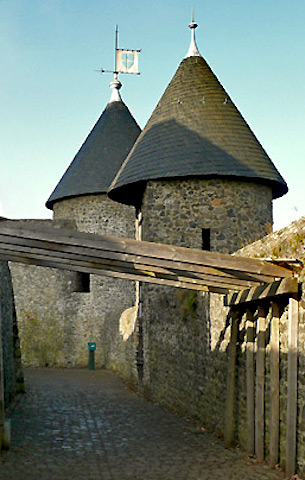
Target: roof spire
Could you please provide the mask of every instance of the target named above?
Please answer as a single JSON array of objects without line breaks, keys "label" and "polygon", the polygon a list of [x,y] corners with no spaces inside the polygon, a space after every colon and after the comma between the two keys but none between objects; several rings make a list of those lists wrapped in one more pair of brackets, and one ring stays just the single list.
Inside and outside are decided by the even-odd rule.
[{"label": "roof spire", "polygon": [[195,24],[194,17],[194,11],[192,7],[192,19],[190,25],[189,23],[189,27],[191,30],[191,42],[186,56],[184,57],[186,58],[194,56],[201,56],[198,50],[195,37],[195,30],[197,27],[198,26],[196,22]]},{"label": "roof spire", "polygon": [[114,70],[107,70],[103,69],[97,70],[101,73],[105,73],[105,72],[114,74],[114,80],[110,83],[110,87],[113,89],[109,103],[116,101],[122,101],[119,91],[122,86],[121,82],[117,78],[119,73],[130,74],[135,74],[140,75],[140,72],[138,70],[138,55],[141,50],[130,50],[118,48],[118,27],[116,24],[115,35],[115,51],[114,66]]},{"label": "roof spire", "polygon": [[114,79],[111,83],[110,81],[110,88],[112,88],[111,98],[110,99],[109,103],[117,101],[122,101],[119,90],[121,89],[122,85],[120,81],[119,81],[117,77],[117,73],[114,73]]},{"label": "roof spire", "polygon": [[110,87],[112,90],[111,97],[109,103],[116,101],[122,101],[119,90],[121,89],[122,85],[120,81],[119,81],[117,77],[118,73],[117,68],[117,58],[116,53],[118,49],[118,25],[116,25],[115,36],[115,49],[114,70],[114,78],[112,82],[110,82]]}]

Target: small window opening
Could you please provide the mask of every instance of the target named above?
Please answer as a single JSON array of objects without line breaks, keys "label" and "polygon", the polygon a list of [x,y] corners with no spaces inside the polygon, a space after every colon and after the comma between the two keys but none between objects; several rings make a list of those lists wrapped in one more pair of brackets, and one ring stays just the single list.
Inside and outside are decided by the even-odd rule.
[{"label": "small window opening", "polygon": [[74,287],[73,291],[76,292],[83,292],[85,293],[90,292],[90,274],[88,273],[80,272],[76,272],[75,279]]},{"label": "small window opening", "polygon": [[210,229],[202,229],[202,250],[205,250],[210,251],[211,247],[210,242]]}]

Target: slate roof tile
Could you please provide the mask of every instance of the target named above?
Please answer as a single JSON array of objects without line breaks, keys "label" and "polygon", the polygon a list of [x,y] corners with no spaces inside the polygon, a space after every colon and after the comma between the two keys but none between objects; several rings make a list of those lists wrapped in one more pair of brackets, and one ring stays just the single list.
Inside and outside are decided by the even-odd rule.
[{"label": "slate roof tile", "polygon": [[274,199],[288,192],[287,185],[240,113],[206,62],[202,57],[188,57],[182,61],[175,75],[167,88],[142,132],[119,171],[108,192],[110,198],[128,204],[137,204],[142,194],[145,183],[153,179],[185,177],[232,177],[266,183],[272,186]]},{"label": "slate roof tile", "polygon": [[52,210],[54,203],[67,198],[90,194],[106,193],[112,181],[141,131],[126,105],[121,101],[116,101],[108,104],[68,168],[46,203],[46,206]]}]

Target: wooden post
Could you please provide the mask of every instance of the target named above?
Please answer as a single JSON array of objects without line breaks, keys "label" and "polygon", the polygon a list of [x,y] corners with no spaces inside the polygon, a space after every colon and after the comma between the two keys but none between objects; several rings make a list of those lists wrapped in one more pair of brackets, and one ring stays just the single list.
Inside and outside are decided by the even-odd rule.
[{"label": "wooden post", "polygon": [[255,374],[254,357],[254,325],[253,312],[247,308],[246,315],[246,324],[247,340],[246,363],[246,373],[247,377],[246,381],[247,387],[247,450],[250,455],[253,455],[255,450],[255,419],[254,410],[255,406],[254,391]]},{"label": "wooden post", "polygon": [[272,303],[272,314],[270,334],[270,395],[271,405],[270,414],[269,453],[269,463],[272,468],[278,463],[279,455],[279,423],[280,419],[279,398],[279,360],[280,346],[279,333],[280,315],[279,313],[280,309],[278,303]]},{"label": "wooden post", "polygon": [[228,373],[226,406],[225,417],[224,440],[226,449],[233,445],[234,438],[234,403],[235,395],[236,373],[236,349],[237,341],[238,325],[238,321],[239,315],[237,311],[231,311],[231,334],[229,348]]},{"label": "wooden post", "polygon": [[264,392],[265,370],[265,340],[266,320],[265,309],[263,306],[259,306],[257,325],[257,341],[256,364],[256,392],[255,415],[255,454],[258,461],[264,461]]},{"label": "wooden post", "polygon": [[287,393],[287,421],[286,444],[286,476],[290,477],[295,473],[296,467],[296,442],[297,404],[297,376],[298,346],[297,340],[298,334],[298,301],[294,298],[289,298],[288,323],[288,374],[287,382],[288,380]]}]

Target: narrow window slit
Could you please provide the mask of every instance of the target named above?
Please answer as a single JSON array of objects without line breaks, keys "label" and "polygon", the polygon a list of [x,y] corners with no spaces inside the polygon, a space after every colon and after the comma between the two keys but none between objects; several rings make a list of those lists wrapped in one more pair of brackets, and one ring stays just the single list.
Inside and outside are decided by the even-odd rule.
[{"label": "narrow window slit", "polygon": [[210,229],[205,228],[203,229],[202,230],[202,250],[205,250],[210,251],[211,247],[210,242]]},{"label": "narrow window slit", "polygon": [[80,272],[76,272],[75,275],[75,279],[73,291],[76,292],[83,292],[85,293],[90,292],[90,274],[88,273]]}]

